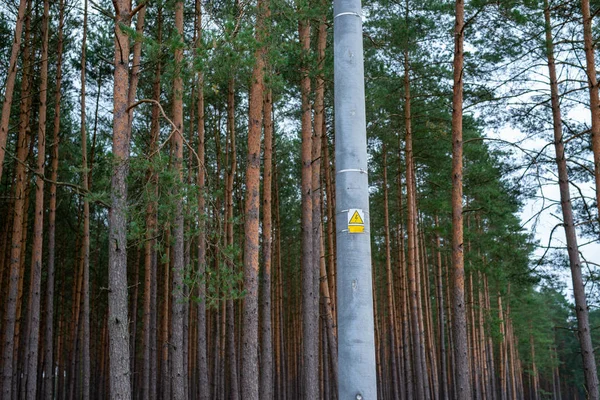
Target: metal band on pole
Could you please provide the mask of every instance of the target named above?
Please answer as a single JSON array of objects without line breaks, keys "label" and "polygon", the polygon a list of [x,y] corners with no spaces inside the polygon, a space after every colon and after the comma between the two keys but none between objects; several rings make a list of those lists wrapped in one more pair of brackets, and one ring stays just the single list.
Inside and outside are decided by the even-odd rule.
[{"label": "metal band on pole", "polygon": [[336,199],[338,340],[338,398],[342,400],[373,400],[377,398],[372,282],[371,267],[370,229],[365,106],[361,0],[334,0],[334,63],[335,119]]}]

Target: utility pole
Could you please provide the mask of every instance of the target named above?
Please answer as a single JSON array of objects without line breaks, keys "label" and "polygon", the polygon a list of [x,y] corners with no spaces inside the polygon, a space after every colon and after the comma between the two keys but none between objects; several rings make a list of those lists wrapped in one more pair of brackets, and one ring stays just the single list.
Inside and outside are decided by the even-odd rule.
[{"label": "utility pole", "polygon": [[362,28],[362,17],[360,0],[334,0],[334,56],[336,188],[336,227],[338,269],[337,274],[338,322],[338,366],[339,370],[338,399],[369,400],[377,398],[371,258],[369,219],[369,205],[365,106]]}]

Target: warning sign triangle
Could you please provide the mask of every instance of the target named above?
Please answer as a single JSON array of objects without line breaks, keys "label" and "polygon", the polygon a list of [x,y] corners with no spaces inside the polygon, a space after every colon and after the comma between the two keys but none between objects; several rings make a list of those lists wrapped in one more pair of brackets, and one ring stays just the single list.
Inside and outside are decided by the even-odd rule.
[{"label": "warning sign triangle", "polygon": [[363,220],[360,215],[357,209],[352,216],[349,222],[349,224],[364,224]]}]

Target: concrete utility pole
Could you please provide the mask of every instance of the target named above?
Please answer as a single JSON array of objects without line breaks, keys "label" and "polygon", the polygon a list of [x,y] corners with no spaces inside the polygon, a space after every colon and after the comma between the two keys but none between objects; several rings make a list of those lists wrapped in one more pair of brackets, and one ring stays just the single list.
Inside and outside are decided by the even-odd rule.
[{"label": "concrete utility pole", "polygon": [[370,238],[365,106],[361,0],[334,0],[334,54],[336,186],[337,263],[338,335],[339,400],[371,400],[377,398],[376,372]]}]

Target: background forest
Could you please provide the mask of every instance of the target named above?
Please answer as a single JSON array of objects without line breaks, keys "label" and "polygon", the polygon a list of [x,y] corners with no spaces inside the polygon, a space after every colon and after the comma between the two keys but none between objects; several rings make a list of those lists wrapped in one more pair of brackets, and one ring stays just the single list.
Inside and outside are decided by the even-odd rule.
[{"label": "background forest", "polygon": [[[0,5],[0,77],[3,99],[0,129],[0,318],[3,399],[171,399],[337,399],[337,348],[336,246],[333,69],[333,4],[320,0],[139,0],[4,0]],[[598,399],[597,363],[592,351],[600,344],[599,237],[600,104],[595,64],[599,0],[466,0],[463,26],[457,17],[463,0],[367,0],[363,5],[366,98],[377,385],[378,399]],[[464,38],[464,64],[459,71],[464,97],[462,124],[465,336],[456,337],[452,242],[453,118],[457,36]],[[551,221],[550,241],[534,239],[540,221]],[[466,370],[472,393],[466,397],[457,382]],[[465,366],[454,356],[463,344],[469,351]],[[532,218],[521,219],[524,208],[536,204]],[[545,195],[560,186],[561,199]],[[592,352],[583,349],[591,335]]]}]

